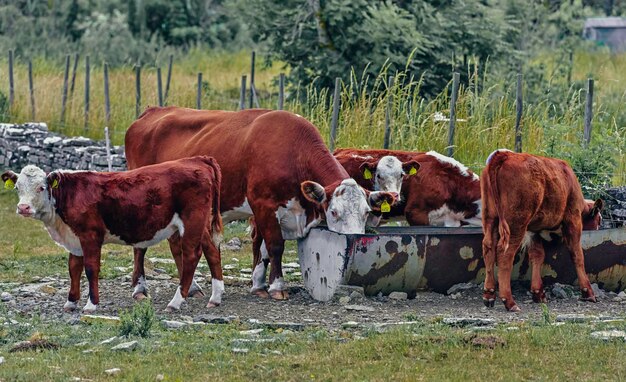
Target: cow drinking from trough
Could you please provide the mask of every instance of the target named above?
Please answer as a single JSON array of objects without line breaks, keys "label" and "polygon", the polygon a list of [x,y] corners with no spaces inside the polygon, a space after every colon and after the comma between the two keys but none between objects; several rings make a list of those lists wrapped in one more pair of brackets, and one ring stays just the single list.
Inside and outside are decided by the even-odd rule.
[{"label": "cow drinking from trough", "polygon": [[595,297],[585,270],[584,257],[581,245],[581,230],[586,229],[598,229],[601,222],[600,211],[603,205],[602,200],[590,201],[583,199],[581,188],[574,173],[567,163],[561,160],[511,152],[507,150],[496,150],[487,158],[487,165],[482,174],[481,185],[483,204],[483,255],[486,271],[483,299],[486,305],[492,307],[495,300],[494,266],[497,261],[499,293],[507,311],[519,311],[511,292],[510,280],[515,254],[522,245],[528,248],[528,256],[532,267],[531,292],[535,302],[546,302],[541,277],[541,269],[545,256],[542,238],[549,239],[551,232],[560,235],[569,251],[575,266],[583,300],[596,302]]},{"label": "cow drinking from trough", "polygon": [[[89,299],[84,309],[85,313],[95,311],[99,302],[98,280],[102,245],[108,243],[124,244],[139,248],[146,248],[174,235],[183,259],[179,288],[167,308],[178,309],[188,294],[199,257],[201,248],[210,252],[211,257],[219,259],[218,241],[222,233],[222,226],[219,208],[220,169],[215,160],[209,157],[195,157],[145,167],[134,171],[101,173],[86,171],[55,171],[47,174],[39,168],[31,165],[24,167],[19,175],[9,171],[1,175],[7,185],[14,185],[19,195],[19,201],[16,212],[23,216],[41,220],[53,240],[70,252],[69,258],[70,290],[64,309],[68,311],[74,310],[80,297],[80,278],[84,267],[89,283]],[[219,304],[224,282],[214,278],[211,305]]]},{"label": "cow drinking from trough", "polygon": [[[376,182],[381,174],[380,161],[390,156],[397,159],[396,170],[396,179],[402,177],[401,202],[395,205],[385,217],[392,218],[404,216],[410,225],[433,225],[451,227],[456,227],[466,224],[478,225],[482,224],[480,215],[481,201],[479,177],[465,166],[456,160],[433,151],[427,153],[391,150],[336,149],[334,153],[336,158],[353,178],[365,188],[372,189],[376,187]],[[403,176],[397,169],[401,163],[404,172]],[[384,165],[381,172],[390,173]],[[383,174],[382,179],[386,178]]]},{"label": "cow drinking from trough", "polygon": [[[357,185],[329,152],[316,127],[305,119],[289,112],[254,109],[235,112],[198,110],[174,107],[154,108],[146,110],[131,126],[126,133],[125,146],[127,162],[130,169],[193,155],[212,155],[222,168],[221,207],[224,222],[245,219],[254,216],[258,233],[262,239],[264,255],[271,264],[269,295],[277,299],[287,298],[281,266],[285,240],[305,237],[310,229],[325,219],[330,229],[342,233],[363,233],[371,209],[379,209],[382,203],[395,203],[396,194],[387,192],[369,192]],[[252,293],[266,296],[265,276],[254,272]],[[145,250],[135,249],[136,262],[143,262]]]}]

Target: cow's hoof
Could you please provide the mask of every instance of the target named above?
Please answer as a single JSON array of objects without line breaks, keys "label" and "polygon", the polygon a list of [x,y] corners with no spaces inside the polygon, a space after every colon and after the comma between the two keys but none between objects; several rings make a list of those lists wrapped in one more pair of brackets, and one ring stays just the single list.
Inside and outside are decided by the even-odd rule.
[{"label": "cow's hoof", "polygon": [[495,289],[484,289],[483,294],[483,301],[486,307],[494,307],[496,294],[495,293]]},{"label": "cow's hoof", "polygon": [[547,303],[547,299],[545,294],[543,290],[539,290],[539,291],[530,292],[532,293],[532,298],[534,303]]},{"label": "cow's hoof", "polygon": [[275,300],[285,300],[289,299],[288,291],[282,290],[271,291],[270,294],[271,298]]},{"label": "cow's hoof", "polygon": [[147,298],[147,295],[141,292],[139,292],[135,294],[134,293],[133,298],[137,301],[141,301]]},{"label": "cow's hoof", "polygon": [[197,298],[201,298],[205,297],[205,295],[203,291],[199,289],[195,289],[197,290],[189,291],[188,296],[188,297]]},{"label": "cow's hoof", "polygon": [[580,300],[581,301],[597,303],[597,298],[594,296],[590,296],[588,297],[581,297]]},{"label": "cow's hoof", "polygon": [[483,296],[483,301],[485,306],[489,308],[493,308],[495,305],[495,299],[484,298]]},{"label": "cow's hoof", "polygon": [[208,308],[214,308],[220,305],[220,303],[209,302],[206,306]]},{"label": "cow's hoof", "polygon": [[270,297],[270,296],[267,290],[263,289],[259,289],[257,290],[251,291],[251,295],[252,294],[260,298],[266,299]]},{"label": "cow's hoof", "polygon": [[63,309],[63,311],[69,313],[74,312],[77,308],[77,303],[75,302],[68,301],[64,304]]},{"label": "cow's hoof", "polygon": [[512,303],[507,303],[507,301],[506,299],[502,299],[503,302],[507,311],[515,313],[518,312],[522,311],[521,310],[513,300]]},{"label": "cow's hoof", "polygon": [[165,308],[165,312],[170,313],[174,313],[180,311],[180,307],[177,307],[169,305]]}]

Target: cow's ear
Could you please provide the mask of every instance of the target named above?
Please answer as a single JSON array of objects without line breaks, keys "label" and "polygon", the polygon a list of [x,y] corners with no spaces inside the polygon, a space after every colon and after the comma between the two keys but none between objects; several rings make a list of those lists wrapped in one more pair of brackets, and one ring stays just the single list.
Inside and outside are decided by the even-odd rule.
[{"label": "cow's ear", "polygon": [[591,216],[595,216],[601,212],[603,210],[604,206],[604,201],[601,199],[597,199],[595,202],[591,211]]},{"label": "cow's ear", "polygon": [[323,204],[326,200],[326,192],[324,188],[319,184],[315,182],[311,181],[305,181],[301,183],[301,191],[305,198],[310,201],[317,204]]},{"label": "cow's ear", "polygon": [[9,171],[4,172],[1,176],[1,178],[4,183],[5,190],[6,189],[11,189],[15,188],[15,184],[17,181],[18,176],[14,172],[9,170]]},{"label": "cow's ear", "polygon": [[378,165],[378,161],[369,161],[367,162],[363,162],[359,167],[364,179],[369,180],[373,179],[373,174],[375,173],[377,165]]},{"label": "cow's ear", "polygon": [[369,194],[368,200],[370,205],[373,210],[384,212],[390,212],[390,207],[396,203],[398,199],[398,194],[394,192],[390,192],[376,191]]},{"label": "cow's ear", "polygon": [[420,165],[417,161],[413,160],[408,161],[402,164],[403,172],[408,175],[416,175],[420,167]]},{"label": "cow's ear", "polygon": [[58,172],[51,172],[51,173],[47,175],[47,184],[50,189],[54,189],[59,188],[61,179],[60,180],[60,176]]}]

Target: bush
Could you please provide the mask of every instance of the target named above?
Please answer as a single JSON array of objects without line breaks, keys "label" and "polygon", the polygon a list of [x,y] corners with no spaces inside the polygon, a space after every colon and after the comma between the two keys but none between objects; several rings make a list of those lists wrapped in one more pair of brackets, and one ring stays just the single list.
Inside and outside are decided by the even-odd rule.
[{"label": "bush", "polygon": [[150,335],[150,331],[156,319],[154,309],[150,301],[142,301],[134,306],[130,311],[124,311],[120,316],[120,324],[119,331],[121,336],[126,336],[135,335],[146,338]]}]

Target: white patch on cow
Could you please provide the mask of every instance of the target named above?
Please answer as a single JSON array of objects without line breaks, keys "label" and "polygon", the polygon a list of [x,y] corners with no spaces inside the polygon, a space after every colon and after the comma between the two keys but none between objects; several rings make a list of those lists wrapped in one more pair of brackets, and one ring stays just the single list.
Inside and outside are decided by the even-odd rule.
[{"label": "white patch on cow", "polygon": [[358,185],[354,179],[349,178],[344,180],[335,190],[326,211],[326,220],[329,229],[338,233],[351,234],[365,233],[365,226],[371,209],[369,205],[367,196],[363,188]]},{"label": "white patch on cow", "polygon": [[283,239],[288,240],[293,240],[305,237],[311,228],[317,226],[321,221],[321,219],[315,219],[307,225],[307,217],[306,212],[298,200],[294,197],[287,202],[285,207],[279,206],[275,214],[281,228]]},{"label": "white patch on cow", "polygon": [[152,239],[133,244],[133,247],[138,248],[147,248],[156,244],[168,238],[177,231],[182,238],[184,235],[184,227],[183,223],[178,214],[179,213],[174,213],[171,222],[164,228],[157,231]]},{"label": "white patch on cow", "polygon": [[97,309],[97,305],[93,304],[89,298],[88,299],[87,303],[83,309],[83,312],[87,313],[91,313],[96,311]]},{"label": "white patch on cow", "polygon": [[273,281],[268,290],[270,293],[274,291],[282,291],[285,289],[285,285],[284,281],[282,277],[278,277]]},{"label": "white patch on cow", "polygon": [[402,167],[402,162],[393,156],[384,156],[379,161],[375,170],[374,185],[374,190],[379,191],[397,192],[400,196],[401,187],[404,173]]},{"label": "white patch on cow", "polygon": [[[439,162],[449,164],[457,168],[463,176],[470,177],[469,169],[464,165],[456,160],[447,156],[440,154],[435,151],[430,151],[425,154],[435,157]],[[479,181],[479,176],[473,172],[472,176],[472,180]]]},{"label": "white patch on cow", "polygon": [[105,244],[111,243],[114,244],[128,245],[128,243],[124,241],[118,236],[113,234],[107,229],[105,232],[104,243]]},{"label": "white patch on cow", "polygon": [[77,306],[77,302],[74,302],[67,300],[63,307],[64,310],[68,311],[72,311],[76,310]]},{"label": "white patch on cow", "polygon": [[[266,288],[266,281],[265,283],[266,275],[266,270],[265,263],[266,262],[262,261],[256,265],[252,274],[252,280],[253,284],[250,292],[256,292],[254,291],[262,290]],[[261,247],[260,249],[263,261],[269,259],[269,256],[265,245],[265,241],[262,241]]]},{"label": "white patch on cow", "polygon": [[239,207],[234,208],[233,210],[227,211],[222,213],[222,217],[223,223],[228,223],[232,221],[239,220],[245,220],[253,215],[249,202],[247,198],[245,198],[244,203]]},{"label": "white patch on cow", "polygon": [[531,245],[535,235],[535,233],[528,231],[526,231],[524,235],[523,241],[522,241],[521,245],[521,249],[525,251],[527,250],[527,248]]},{"label": "white patch on cow", "polygon": [[142,294],[146,296],[148,295],[147,284],[144,275],[140,276],[132,294],[132,297],[135,298],[135,296],[141,293]]},{"label": "white patch on cow", "polygon": [[356,154],[351,154],[351,157],[358,160],[370,160],[375,159],[372,156],[368,155],[364,156]]},{"label": "white patch on cow", "polygon": [[435,226],[456,227],[460,227],[461,223],[464,219],[464,212],[455,212],[450,209],[445,203],[443,206],[436,210],[430,211],[428,215],[429,219],[429,224]]},{"label": "white patch on cow", "polygon": [[499,152],[512,152],[511,150],[507,149],[498,149],[494,151],[487,157],[486,164],[489,164],[493,156],[494,155]]},{"label": "white patch on cow", "polygon": [[167,307],[174,310],[180,310],[180,309],[182,305],[185,300],[182,296],[181,292],[181,288],[179,285],[174,296],[172,300],[168,303]]},{"label": "white patch on cow", "polygon": [[470,225],[481,226],[482,226],[482,203],[481,199],[479,199],[474,202],[478,207],[477,212],[475,216],[470,218],[464,218],[463,221],[464,222]]},{"label": "white patch on cow", "polygon": [[65,224],[57,214],[53,212],[53,217],[48,222],[44,221],[44,225],[50,236],[56,244],[62,247],[75,256],[82,257],[83,253],[79,238],[75,235],[69,226]]},{"label": "white patch on cow", "polygon": [[549,242],[553,240],[551,234],[554,234],[560,237],[562,237],[562,228],[560,227],[555,230],[543,230],[539,232],[539,234],[544,240]]},{"label": "white patch on cow", "polygon": [[212,280],[212,293],[209,302],[210,302],[217,305],[221,304],[222,300],[222,296],[225,290],[223,280],[218,280],[214,278]]}]

